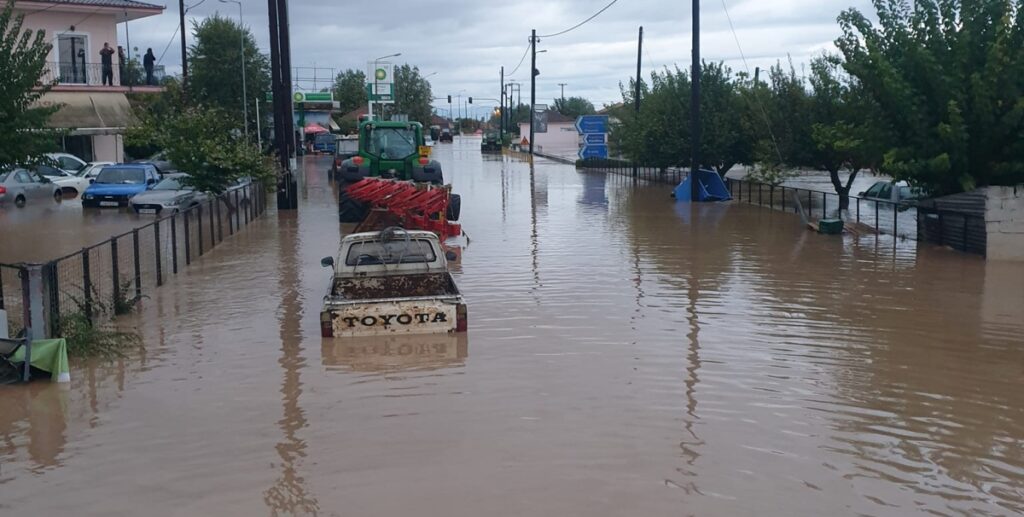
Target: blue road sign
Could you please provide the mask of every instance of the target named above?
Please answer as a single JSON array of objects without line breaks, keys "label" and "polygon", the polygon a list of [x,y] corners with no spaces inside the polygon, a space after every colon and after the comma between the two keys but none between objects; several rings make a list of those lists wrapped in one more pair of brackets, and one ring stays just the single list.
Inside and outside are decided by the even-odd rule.
[{"label": "blue road sign", "polygon": [[600,134],[607,133],[608,119],[608,115],[585,115],[577,118],[575,125],[577,131],[581,134]]},{"label": "blue road sign", "polygon": [[579,150],[578,155],[580,159],[597,158],[608,158],[608,146],[604,144],[600,144],[598,145],[585,145]]},{"label": "blue road sign", "polygon": [[584,144],[591,145],[600,145],[606,143],[606,135],[603,133],[589,133],[582,135]]}]

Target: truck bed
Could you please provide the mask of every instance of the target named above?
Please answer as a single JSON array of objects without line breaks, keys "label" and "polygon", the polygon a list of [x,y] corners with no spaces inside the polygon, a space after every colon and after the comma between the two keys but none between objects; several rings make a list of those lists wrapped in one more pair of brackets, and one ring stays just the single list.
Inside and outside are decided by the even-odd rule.
[{"label": "truck bed", "polygon": [[360,278],[335,278],[332,289],[331,295],[342,300],[354,301],[391,298],[459,295],[459,292],[449,273],[430,273],[422,274],[383,276]]}]

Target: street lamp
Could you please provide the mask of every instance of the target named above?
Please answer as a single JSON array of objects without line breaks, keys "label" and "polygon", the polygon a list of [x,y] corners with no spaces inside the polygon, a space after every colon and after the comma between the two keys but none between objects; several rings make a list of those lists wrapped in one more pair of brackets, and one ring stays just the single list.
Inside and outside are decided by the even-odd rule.
[{"label": "street lamp", "polygon": [[373,116],[373,96],[377,94],[377,78],[376,69],[377,65],[381,60],[401,56],[401,52],[392,54],[376,58],[373,62],[374,64],[374,68],[373,72],[374,76],[374,85],[372,90],[368,96],[368,114],[371,119]]},{"label": "street lamp", "polygon": [[222,3],[234,3],[238,5],[239,11],[240,50],[242,75],[243,105],[244,128],[243,132],[248,139],[248,123],[246,77],[245,52],[244,44],[245,32],[242,17],[242,4],[240,0],[218,0]]}]

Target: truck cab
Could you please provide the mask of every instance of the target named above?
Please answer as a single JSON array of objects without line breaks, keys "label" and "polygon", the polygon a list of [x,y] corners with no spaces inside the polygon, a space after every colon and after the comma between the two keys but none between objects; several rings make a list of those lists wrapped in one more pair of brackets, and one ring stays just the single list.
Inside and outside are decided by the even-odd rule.
[{"label": "truck cab", "polygon": [[448,252],[444,251],[437,236],[427,231],[408,231],[394,226],[381,231],[350,234],[343,238],[337,258],[327,257],[320,262],[323,266],[332,268],[333,274],[321,315],[322,337],[350,337],[375,335],[441,333],[466,331],[467,322],[466,304],[448,269]]}]

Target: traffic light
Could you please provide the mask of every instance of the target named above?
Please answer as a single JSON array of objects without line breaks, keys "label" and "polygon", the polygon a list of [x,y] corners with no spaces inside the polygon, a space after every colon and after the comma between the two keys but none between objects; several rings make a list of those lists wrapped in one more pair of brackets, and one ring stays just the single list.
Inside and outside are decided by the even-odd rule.
[{"label": "traffic light", "polygon": [[540,75],[540,73],[538,69],[534,68],[533,73],[534,76],[536,76]]},{"label": "traffic light", "polygon": [[473,103],[472,97],[468,97],[468,103],[471,104]]},{"label": "traffic light", "polygon": [[450,105],[452,102],[452,97],[453,96],[449,95],[447,97],[447,101]]}]

